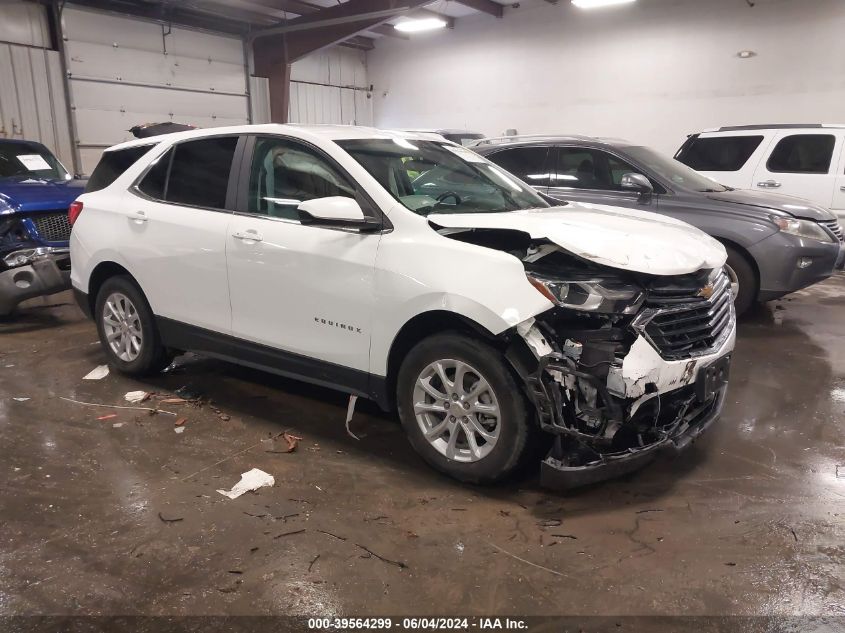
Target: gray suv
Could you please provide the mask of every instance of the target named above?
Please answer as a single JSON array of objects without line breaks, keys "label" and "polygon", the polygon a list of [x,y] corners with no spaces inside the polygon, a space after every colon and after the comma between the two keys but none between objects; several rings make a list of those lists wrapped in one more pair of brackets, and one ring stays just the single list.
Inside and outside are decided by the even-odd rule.
[{"label": "gray suv", "polygon": [[552,198],[633,208],[667,215],[694,225],[722,242],[728,252],[728,271],[733,285],[737,314],[744,312],[756,301],[769,301],[823,280],[845,264],[845,247],[842,230],[835,215],[828,210],[802,199],[769,193],[732,189],[700,174],[679,162],[652,149],[620,140],[574,136],[484,138],[471,148]]}]

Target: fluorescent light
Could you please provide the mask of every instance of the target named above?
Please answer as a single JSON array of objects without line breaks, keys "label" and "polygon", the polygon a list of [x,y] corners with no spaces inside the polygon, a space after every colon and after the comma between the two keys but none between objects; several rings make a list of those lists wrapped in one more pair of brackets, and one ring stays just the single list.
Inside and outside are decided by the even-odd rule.
[{"label": "fluorescent light", "polygon": [[404,32],[418,32],[442,28],[447,26],[447,22],[441,18],[435,17],[428,17],[424,18],[418,18],[405,20],[394,25],[394,29]]},{"label": "fluorescent light", "polygon": [[598,8],[608,6],[625,4],[633,2],[636,0],[571,0],[572,4],[579,8],[586,9]]}]

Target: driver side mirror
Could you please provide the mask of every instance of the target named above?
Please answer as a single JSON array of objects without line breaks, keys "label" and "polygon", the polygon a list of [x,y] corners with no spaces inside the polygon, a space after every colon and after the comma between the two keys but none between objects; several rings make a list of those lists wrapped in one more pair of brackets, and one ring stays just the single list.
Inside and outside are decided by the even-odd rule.
[{"label": "driver side mirror", "polygon": [[640,195],[641,198],[646,198],[653,194],[654,189],[651,183],[647,177],[638,173],[627,173],[622,176],[620,183],[620,187],[623,189],[637,191]]},{"label": "driver side mirror", "polygon": [[382,229],[382,224],[380,220],[365,215],[359,203],[351,198],[339,196],[333,196],[305,201],[299,204],[297,208],[301,224],[305,225],[324,226],[330,228],[355,229],[363,232],[368,231],[376,231]]}]

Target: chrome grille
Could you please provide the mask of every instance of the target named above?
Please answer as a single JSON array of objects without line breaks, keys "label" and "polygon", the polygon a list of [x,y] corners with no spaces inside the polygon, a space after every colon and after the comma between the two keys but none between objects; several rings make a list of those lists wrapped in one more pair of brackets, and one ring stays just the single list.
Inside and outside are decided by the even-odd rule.
[{"label": "chrome grille", "polygon": [[61,242],[69,240],[71,232],[71,226],[66,212],[60,213],[52,213],[33,216],[32,220],[40,237],[48,242]]},{"label": "chrome grille", "polygon": [[731,326],[733,318],[733,299],[729,279],[723,271],[719,271],[711,280],[713,292],[708,299],[700,293],[703,284],[693,291],[688,291],[684,298],[675,294],[670,298],[659,292],[649,296],[649,306],[638,321],[644,324],[643,330],[646,336],[663,357],[668,360],[675,360],[703,355],[712,351],[719,345]]},{"label": "chrome grille", "polygon": [[833,232],[840,242],[845,242],[845,236],[843,236],[843,229],[838,220],[832,220],[828,221],[824,221],[818,222],[822,225],[826,227]]}]

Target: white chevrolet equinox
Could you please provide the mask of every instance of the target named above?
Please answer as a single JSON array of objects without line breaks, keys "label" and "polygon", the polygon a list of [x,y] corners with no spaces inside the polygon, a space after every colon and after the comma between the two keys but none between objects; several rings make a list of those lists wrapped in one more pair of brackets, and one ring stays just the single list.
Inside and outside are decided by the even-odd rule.
[{"label": "white chevrolet equinox", "polygon": [[633,470],[664,448],[686,446],[720,415],[736,330],[723,246],[699,230],[669,217],[599,205],[552,202],[512,175],[467,149],[434,136],[354,127],[261,125],[190,131],[123,143],[106,151],[85,192],[71,208],[72,281],[79,304],[94,319],[111,365],[132,376],[159,371],[178,353],[189,350],[363,396],[398,414],[413,447],[430,465],[465,482],[499,481],[532,455],[543,457],[542,473],[548,485],[575,486]]}]

